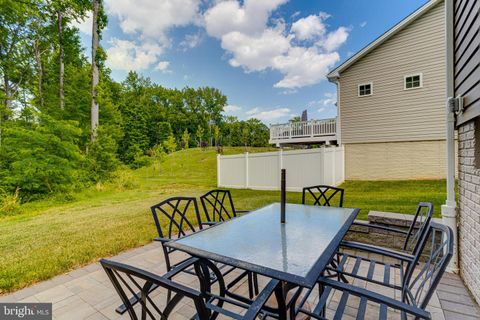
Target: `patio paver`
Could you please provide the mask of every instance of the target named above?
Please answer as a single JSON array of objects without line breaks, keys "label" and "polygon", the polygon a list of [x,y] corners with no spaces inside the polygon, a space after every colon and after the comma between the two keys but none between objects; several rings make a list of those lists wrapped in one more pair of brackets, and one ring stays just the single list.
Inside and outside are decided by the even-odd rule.
[{"label": "patio paver", "polygon": [[[99,263],[94,263],[89,265],[21,290],[8,295],[0,296],[0,302],[53,302],[53,319],[128,319],[128,315],[119,316],[114,309],[120,304],[120,300]],[[434,319],[443,320],[467,320],[480,319],[480,309],[474,301],[458,275],[446,273],[428,307]],[[130,264],[161,274],[166,271],[163,256],[159,243],[151,243],[140,248],[128,251],[114,257],[112,259]],[[192,305],[184,303],[171,318],[184,320],[189,318],[193,311]],[[340,295],[336,293],[328,304],[327,314],[333,314]],[[175,279],[186,284],[192,284],[192,278],[186,275],[177,277]],[[237,292],[246,292],[246,285],[239,285]],[[355,306],[349,306],[352,315],[355,315]],[[158,295],[166,294],[159,290]],[[370,312],[375,312],[375,308],[371,308]]]}]

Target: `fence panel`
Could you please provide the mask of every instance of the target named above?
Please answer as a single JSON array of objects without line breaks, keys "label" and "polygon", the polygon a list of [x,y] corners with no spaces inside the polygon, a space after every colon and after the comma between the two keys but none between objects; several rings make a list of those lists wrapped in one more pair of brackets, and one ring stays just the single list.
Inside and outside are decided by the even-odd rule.
[{"label": "fence panel", "polygon": [[302,150],[272,152],[226,156],[219,155],[217,159],[217,182],[219,187],[238,188],[246,188],[258,190],[279,190],[280,186],[280,169],[285,168],[287,172],[287,190],[292,191],[301,191],[304,186],[323,184],[331,185],[335,186],[340,184],[344,181],[343,154],[344,151],[342,147],[322,147],[322,148]]}]

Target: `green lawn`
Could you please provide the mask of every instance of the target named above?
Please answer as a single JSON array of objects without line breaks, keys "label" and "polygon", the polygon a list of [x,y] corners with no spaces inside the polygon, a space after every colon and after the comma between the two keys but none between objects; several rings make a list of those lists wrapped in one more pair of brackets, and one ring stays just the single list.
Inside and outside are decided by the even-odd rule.
[{"label": "green lawn", "polygon": [[[24,205],[20,215],[0,217],[0,293],[10,292],[94,261],[149,242],[156,234],[149,207],[170,196],[179,195],[199,196],[216,185],[216,156],[214,150],[191,149],[169,155],[163,163],[121,174],[116,182],[96,186],[74,195],[74,200],[64,204],[57,200],[45,200]],[[416,205],[419,201],[432,201],[435,206],[435,215],[439,215],[440,205],[444,202],[445,181],[387,181],[383,182],[349,181],[342,186],[346,189],[344,206],[361,208],[361,218],[365,218],[369,210],[375,210],[408,213],[414,212]],[[232,195],[237,209],[254,209],[279,200],[279,191],[232,190]],[[301,193],[288,193],[287,202],[301,202]],[[242,153],[244,148],[225,148],[225,154]],[[266,147],[248,150],[252,152],[267,151]]]}]

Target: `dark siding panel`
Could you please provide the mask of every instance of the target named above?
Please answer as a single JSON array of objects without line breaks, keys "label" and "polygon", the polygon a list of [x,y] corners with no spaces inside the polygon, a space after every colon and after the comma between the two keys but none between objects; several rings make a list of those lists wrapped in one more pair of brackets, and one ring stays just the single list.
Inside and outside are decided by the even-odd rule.
[{"label": "dark siding panel", "polygon": [[476,27],[478,28],[479,23],[478,19],[478,15],[480,11],[480,1],[470,0],[474,4],[471,9],[467,12],[460,16],[460,19],[455,27],[455,47],[459,48],[460,46],[468,45],[468,41],[465,42],[466,36],[471,29]]},{"label": "dark siding panel", "polygon": [[465,110],[463,114],[458,117],[457,122],[460,124],[476,117],[480,116],[480,1],[476,0],[455,0],[455,8],[454,35],[455,33],[454,48],[455,56],[454,58],[455,64],[454,68],[455,72],[455,96],[460,95],[464,96],[464,104]]},{"label": "dark siding panel", "polygon": [[470,32],[469,31],[469,36],[471,36],[470,42],[469,40],[469,45],[462,47],[463,51],[458,50],[455,55],[455,73],[457,74],[463,67],[468,61],[471,57],[478,53],[478,49],[480,48],[480,34],[478,29],[476,30],[472,28]]}]

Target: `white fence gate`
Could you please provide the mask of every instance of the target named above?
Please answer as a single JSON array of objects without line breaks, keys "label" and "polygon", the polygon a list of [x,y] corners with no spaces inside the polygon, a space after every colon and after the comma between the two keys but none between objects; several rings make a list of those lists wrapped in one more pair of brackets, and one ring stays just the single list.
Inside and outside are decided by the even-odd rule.
[{"label": "white fence gate", "polygon": [[280,172],[282,168],[286,169],[287,177],[287,190],[292,191],[301,191],[303,187],[323,184],[328,185],[336,186],[340,184],[344,181],[344,151],[343,147],[322,147],[322,148],[302,150],[258,153],[246,153],[237,155],[217,156],[217,183],[218,187],[232,188],[244,188],[262,190],[280,190]]}]

